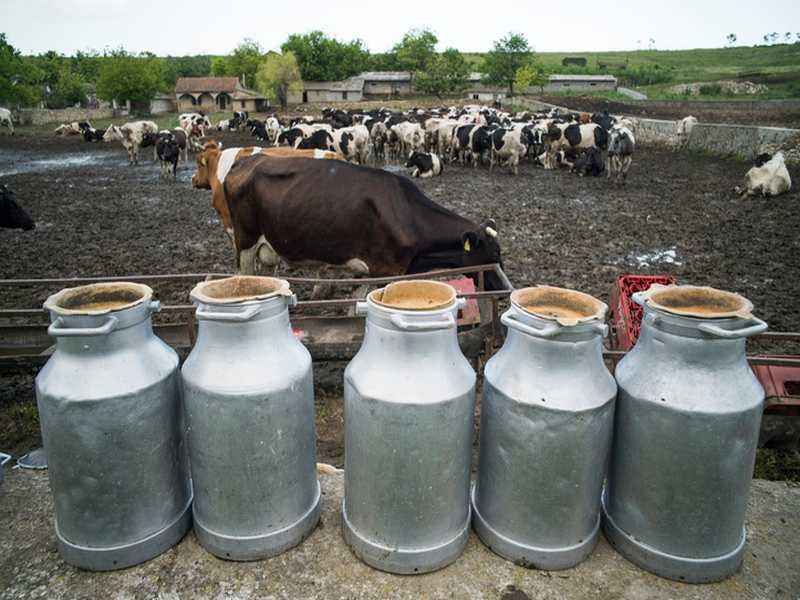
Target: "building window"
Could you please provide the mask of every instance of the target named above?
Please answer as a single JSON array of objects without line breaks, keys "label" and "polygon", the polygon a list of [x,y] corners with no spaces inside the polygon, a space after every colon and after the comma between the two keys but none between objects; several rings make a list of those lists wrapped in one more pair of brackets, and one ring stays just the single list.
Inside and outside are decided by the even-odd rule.
[{"label": "building window", "polygon": [[342,100],[347,100],[347,92],[345,91],[343,92],[342,93]]},{"label": "building window", "polygon": [[245,101],[240,101],[240,106],[241,108],[245,108]]},{"label": "building window", "polygon": [[596,86],[596,83],[590,83],[591,88],[592,87]]},{"label": "building window", "polygon": [[473,97],[472,95],[473,100],[479,100],[479,95],[477,94],[473,94]]}]

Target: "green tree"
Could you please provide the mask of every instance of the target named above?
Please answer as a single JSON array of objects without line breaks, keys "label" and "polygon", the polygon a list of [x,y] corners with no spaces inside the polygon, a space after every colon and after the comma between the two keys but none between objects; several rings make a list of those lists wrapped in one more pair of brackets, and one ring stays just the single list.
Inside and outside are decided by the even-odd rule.
[{"label": "green tree", "polygon": [[96,50],[88,50],[86,51],[77,51],[74,56],[70,58],[70,68],[76,73],[85,81],[94,83],[98,80],[101,65],[103,58]]},{"label": "green tree", "polygon": [[5,34],[0,32],[0,105],[7,107],[33,106],[41,100],[43,86],[44,72],[29,60],[21,57],[19,51],[7,42]]},{"label": "green tree", "polygon": [[214,76],[221,76],[238,77],[244,86],[252,86],[255,80],[255,76],[265,56],[263,48],[255,41],[246,37],[228,56],[212,57],[211,62],[211,71]]},{"label": "green tree", "polygon": [[317,81],[341,80],[364,71],[368,65],[369,53],[363,45],[362,41],[357,39],[349,42],[343,42],[330,38],[320,31],[313,31],[306,34],[292,34],[281,47],[282,53],[291,52],[295,55],[303,80]]},{"label": "green tree", "polygon": [[449,48],[441,54],[435,57],[426,70],[418,73],[416,77],[416,85],[419,90],[428,94],[433,94],[440,98],[444,95],[455,94],[464,90],[467,84],[467,77],[469,73],[469,65],[461,53],[456,48]]},{"label": "green tree", "polygon": [[435,47],[438,42],[437,36],[431,31],[427,29],[413,29],[404,35],[402,39],[393,49],[399,68],[412,72],[412,77],[417,73],[427,70],[436,57]]},{"label": "green tree", "polygon": [[367,70],[376,71],[393,71],[400,70],[400,65],[398,61],[397,55],[393,52],[370,54],[369,56]]},{"label": "green tree", "polygon": [[487,53],[483,61],[482,70],[484,74],[483,82],[490,85],[501,85],[509,87],[509,95],[513,95],[515,78],[518,70],[529,63],[533,57],[533,53],[524,35],[510,33],[505,37],[495,41],[492,50]]},{"label": "green tree", "polygon": [[163,65],[161,59],[153,56],[133,55],[120,48],[109,53],[102,62],[97,82],[97,96],[108,101],[116,100],[119,104],[129,101],[139,110],[144,110],[144,106],[149,106],[149,102],[156,93],[164,88],[163,77]]},{"label": "green tree", "polygon": [[166,83],[169,87],[173,87],[178,77],[207,77],[211,72],[211,57],[206,55],[197,55],[195,56],[184,56],[176,57],[168,56],[163,59],[164,63],[164,78]]},{"label": "green tree", "polygon": [[256,89],[269,99],[278,102],[282,108],[286,108],[290,94],[302,92],[302,80],[297,59],[292,52],[288,51],[282,54],[270,53],[260,65],[255,77]]},{"label": "green tree", "polygon": [[51,93],[47,100],[48,107],[53,108],[60,108],[72,106],[76,104],[83,103],[86,99],[86,86],[85,82],[80,75],[71,71],[69,67],[63,66],[60,71],[57,80],[51,89]]},{"label": "green tree", "polygon": [[544,65],[538,59],[534,57],[529,62],[518,69],[515,76],[514,85],[517,90],[524,93],[525,89],[531,86],[544,86],[548,80],[548,72]]}]

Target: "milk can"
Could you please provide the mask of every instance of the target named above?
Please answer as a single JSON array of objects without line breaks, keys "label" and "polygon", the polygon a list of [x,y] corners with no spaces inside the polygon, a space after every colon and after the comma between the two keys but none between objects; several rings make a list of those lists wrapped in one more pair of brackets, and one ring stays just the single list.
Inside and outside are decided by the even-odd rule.
[{"label": "milk can", "polygon": [[179,541],[191,524],[190,506],[192,495],[184,444],[177,354],[152,332],[151,314],[159,309],[148,286],[132,283],[100,283],[63,290],[49,297],[44,305],[52,317],[48,333],[57,339],[56,350],[36,378],[36,392],[55,511],[55,525],[58,550],[65,561],[79,567],[94,570],[109,570],[127,567],[155,557]]},{"label": "milk can", "polygon": [[475,374],[458,346],[456,316],[460,303],[452,286],[435,281],[401,281],[371,292],[361,310],[367,310],[364,344],[345,370],[345,496],[342,509],[344,538],[358,557],[373,567],[393,573],[406,574],[431,572],[457,559],[468,540],[470,515],[468,497],[473,425]]},{"label": "milk can", "polygon": [[735,572],[741,563],[745,544],[744,518],[757,446],[764,391],[746,362],[745,338],[765,331],[768,325],[751,315],[752,304],[740,296],[706,287],[653,285],[647,292],[635,294],[633,299],[644,307],[641,335],[631,352],[620,362],[615,373],[619,387],[611,463],[603,502],[604,530],[610,542],[629,560],[658,575],[686,582],[706,582],[720,580]]},{"label": "milk can", "polygon": [[310,354],[292,334],[287,307],[295,302],[287,281],[268,277],[239,276],[197,284],[190,296],[197,305],[198,338],[182,369],[190,458],[195,495],[193,507],[195,533],[203,547],[220,558],[234,560],[252,560],[273,556],[295,546],[311,533],[319,519],[320,487],[317,480],[314,422],[314,397]]},{"label": "milk can", "polygon": [[511,296],[511,308],[501,317],[509,332],[501,350],[486,365],[482,399],[479,465],[472,501],[475,532],[494,552],[519,564],[550,570],[570,568],[588,556],[597,541],[600,527],[600,496],[611,446],[616,383],[602,360],[602,339],[608,331],[604,321],[606,305],[589,295],[560,288],[541,286],[516,290]]}]

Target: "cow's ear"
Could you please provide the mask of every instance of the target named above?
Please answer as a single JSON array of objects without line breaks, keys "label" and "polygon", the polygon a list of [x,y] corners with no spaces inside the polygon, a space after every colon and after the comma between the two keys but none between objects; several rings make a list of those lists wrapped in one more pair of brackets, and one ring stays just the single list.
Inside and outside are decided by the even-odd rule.
[{"label": "cow's ear", "polygon": [[462,236],[462,243],[463,249],[465,253],[470,253],[477,245],[478,241],[478,237],[476,233],[472,231],[468,231],[470,232],[465,232]]}]

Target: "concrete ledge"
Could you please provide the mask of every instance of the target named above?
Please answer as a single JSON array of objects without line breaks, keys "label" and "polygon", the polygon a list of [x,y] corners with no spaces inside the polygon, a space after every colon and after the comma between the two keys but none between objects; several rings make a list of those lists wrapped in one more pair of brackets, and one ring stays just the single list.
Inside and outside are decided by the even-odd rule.
[{"label": "concrete ledge", "polygon": [[522,568],[491,553],[472,532],[464,554],[450,566],[434,573],[415,576],[397,576],[374,570],[357,560],[342,540],[340,511],[343,489],[343,474],[322,476],[322,516],[320,525],[304,543],[272,559],[245,563],[222,561],[202,549],[192,531],[177,546],[151,561],[125,570],[102,573],[81,571],[62,562],[56,552],[51,500],[46,473],[6,470],[7,479],[0,488],[0,599],[43,598],[53,599],[102,598],[218,599],[271,598],[427,599],[431,598],[500,599],[513,585],[518,591],[513,599],[679,599],[684,598],[718,600],[796,598],[800,593],[800,571],[797,564],[800,548],[800,489],[780,482],[754,481],[747,514],[748,538],[742,570],[729,579],[715,584],[691,585],[669,581],[642,571],[616,553],[602,537],[588,559],[572,569],[552,573]]},{"label": "concrete ledge", "polygon": [[[634,133],[638,144],[666,146],[677,149],[685,149],[741,158],[747,160],[752,160],[761,152],[773,153],[783,144],[793,138],[800,140],[800,129],[729,124],[697,123],[685,139],[677,135],[678,121],[634,117],[636,124]],[[544,111],[555,108],[570,112],[570,109],[527,98],[515,98],[515,102],[529,110]],[[787,162],[800,162],[800,148],[785,153]],[[691,106],[687,106],[687,117],[691,111]]]}]

